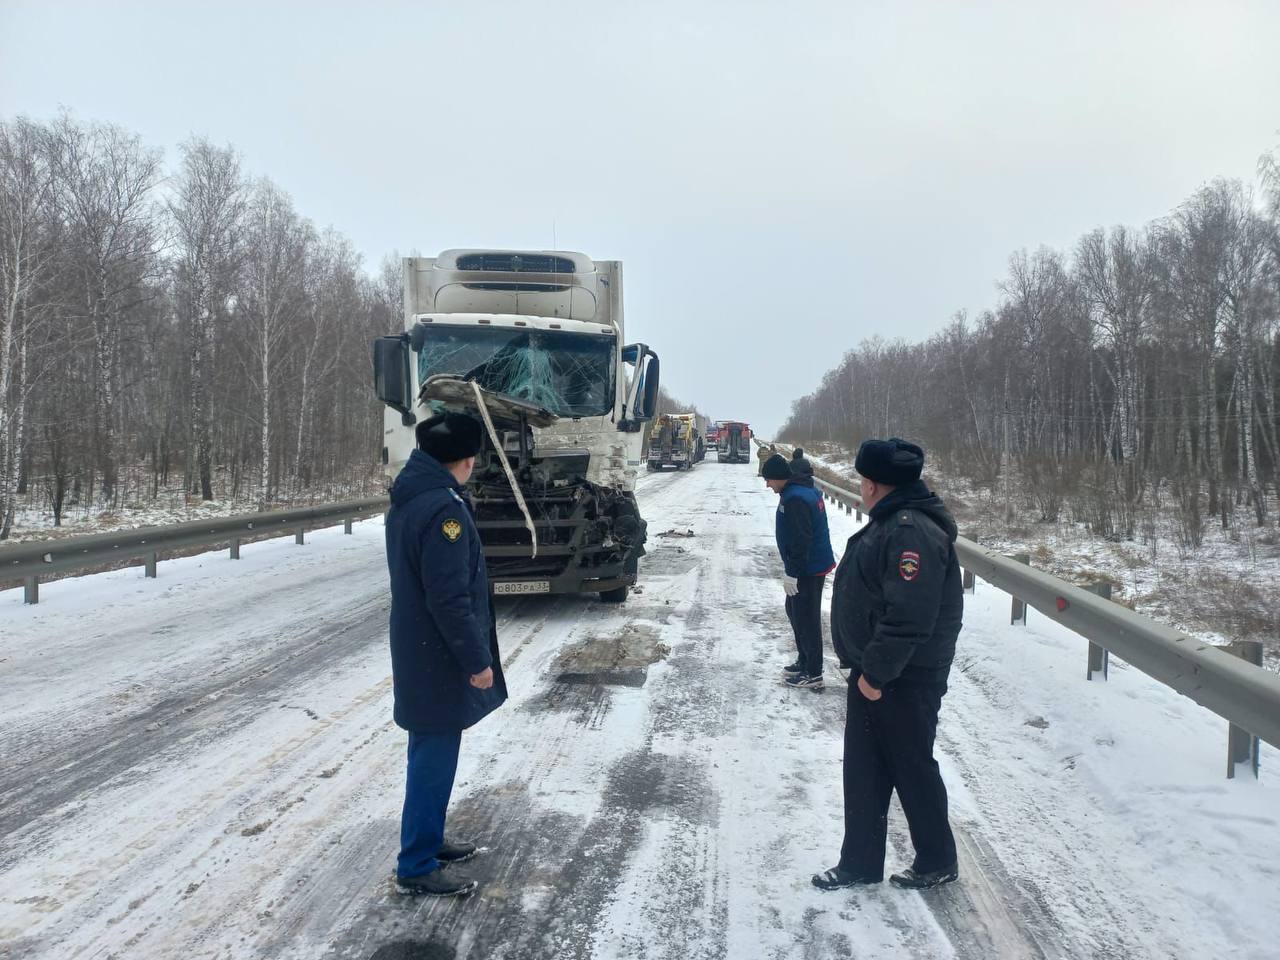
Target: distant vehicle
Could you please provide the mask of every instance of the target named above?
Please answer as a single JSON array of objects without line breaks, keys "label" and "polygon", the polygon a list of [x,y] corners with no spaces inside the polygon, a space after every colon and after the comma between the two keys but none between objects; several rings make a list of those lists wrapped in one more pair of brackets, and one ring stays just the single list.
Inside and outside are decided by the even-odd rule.
[{"label": "distant vehicle", "polygon": [[404,259],[404,333],[374,340],[374,370],[377,395],[386,405],[382,457],[388,477],[395,478],[416,445],[415,424],[444,408],[486,414],[499,443],[487,435],[470,484],[491,582],[496,594],[599,593],[603,600],[622,601],[635,581],[647,534],[634,494],[644,426],[655,410],[659,380],[658,357],[645,345],[624,343],[621,263],[565,251],[451,250],[434,257]]},{"label": "distant vehicle", "polygon": [[677,470],[687,470],[705,458],[705,441],[698,428],[698,415],[691,413],[661,415],[657,420],[651,434],[647,462],[648,471],[658,471],[670,466]]},{"label": "distant vehicle", "polygon": [[723,424],[721,421],[713,421],[707,429],[706,434],[706,447],[708,451],[717,450],[721,435]]},{"label": "distant vehicle", "polygon": [[748,463],[751,459],[751,430],[746,422],[726,421],[722,425],[719,443],[717,449],[717,458],[719,462],[732,463]]}]

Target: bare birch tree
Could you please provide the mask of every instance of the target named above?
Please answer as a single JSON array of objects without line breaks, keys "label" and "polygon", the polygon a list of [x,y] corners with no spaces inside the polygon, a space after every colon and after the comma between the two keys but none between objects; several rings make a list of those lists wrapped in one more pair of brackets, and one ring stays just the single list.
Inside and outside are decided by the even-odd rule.
[{"label": "bare birch tree", "polygon": [[93,426],[93,446],[104,502],[115,499],[120,456],[117,417],[120,337],[125,307],[136,297],[151,272],[156,236],[152,194],[161,173],[159,151],[146,148],[138,137],[116,126],[104,124],[79,125],[65,114],[53,125],[51,142],[58,200],[72,240],[71,258],[82,275],[83,304],[93,336],[93,400],[89,416]]},{"label": "bare birch tree", "polygon": [[169,206],[177,243],[178,258],[176,266],[179,304],[187,328],[190,384],[190,430],[194,468],[202,500],[212,500],[213,449],[211,395],[215,345],[213,324],[231,289],[240,257],[247,188],[241,173],[239,156],[229,147],[218,147],[203,138],[193,138],[182,145],[182,170]]},{"label": "bare birch tree", "polygon": [[248,344],[253,357],[246,374],[256,382],[260,397],[259,406],[260,463],[257,500],[260,508],[264,508],[275,496],[273,463],[274,443],[272,408],[277,393],[274,383],[282,346],[291,333],[296,333],[296,322],[304,306],[305,290],[303,281],[309,231],[298,217],[288,196],[266,179],[256,182],[246,216],[246,245],[242,281],[244,314],[249,326]]},{"label": "bare birch tree", "polygon": [[12,527],[25,437],[27,398],[31,386],[28,378],[30,305],[32,294],[46,272],[54,251],[43,234],[52,215],[53,179],[43,130],[29,121],[21,118],[0,125],[0,540],[8,536]]}]

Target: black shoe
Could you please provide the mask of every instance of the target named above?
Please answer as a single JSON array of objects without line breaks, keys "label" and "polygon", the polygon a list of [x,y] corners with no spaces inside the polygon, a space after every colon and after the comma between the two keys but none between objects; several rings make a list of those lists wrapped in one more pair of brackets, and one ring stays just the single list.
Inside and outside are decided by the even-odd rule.
[{"label": "black shoe", "polygon": [[784,678],[788,678],[794,676],[799,675],[803,673],[802,667],[799,661],[796,662],[784,668],[783,673]]},{"label": "black shoe", "polygon": [[861,885],[879,884],[883,879],[883,875],[872,877],[860,877],[837,866],[811,877],[811,883],[816,887],[825,891],[829,891]]},{"label": "black shoe", "polygon": [[396,877],[395,886],[398,893],[413,896],[434,896],[439,897],[464,896],[473,892],[478,886],[478,881],[442,868],[439,868],[423,876],[408,878]]},{"label": "black shoe", "polygon": [[452,842],[446,839],[436,855],[437,860],[442,864],[458,864],[471,859],[479,852],[476,843],[464,842]]},{"label": "black shoe", "polygon": [[899,887],[910,889],[926,889],[956,881],[958,877],[958,867],[955,863],[950,866],[939,870],[922,873],[918,873],[913,869],[909,868],[899,873],[891,875],[890,882]]},{"label": "black shoe", "polygon": [[786,685],[797,688],[805,688],[820,692],[823,688],[823,677],[820,675],[812,675],[799,673],[794,675],[786,677],[783,681]]}]

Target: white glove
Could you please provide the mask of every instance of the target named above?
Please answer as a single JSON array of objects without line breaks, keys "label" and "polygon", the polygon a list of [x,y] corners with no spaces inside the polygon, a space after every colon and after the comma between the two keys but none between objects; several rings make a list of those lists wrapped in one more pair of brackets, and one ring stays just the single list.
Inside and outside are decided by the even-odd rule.
[{"label": "white glove", "polygon": [[795,596],[799,593],[798,585],[798,581],[796,577],[789,576],[784,574],[783,578],[783,585],[786,596],[791,597]]}]

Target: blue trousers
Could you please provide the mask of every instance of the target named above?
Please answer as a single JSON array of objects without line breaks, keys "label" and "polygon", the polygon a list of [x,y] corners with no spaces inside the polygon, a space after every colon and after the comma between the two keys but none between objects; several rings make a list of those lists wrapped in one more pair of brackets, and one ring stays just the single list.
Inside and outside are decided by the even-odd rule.
[{"label": "blue trousers", "polygon": [[446,813],[456,773],[462,731],[442,733],[418,733],[410,731],[408,743],[406,788],[401,827],[401,848],[397,863],[397,876],[404,878],[422,877],[440,866],[436,856],[443,842]]}]

